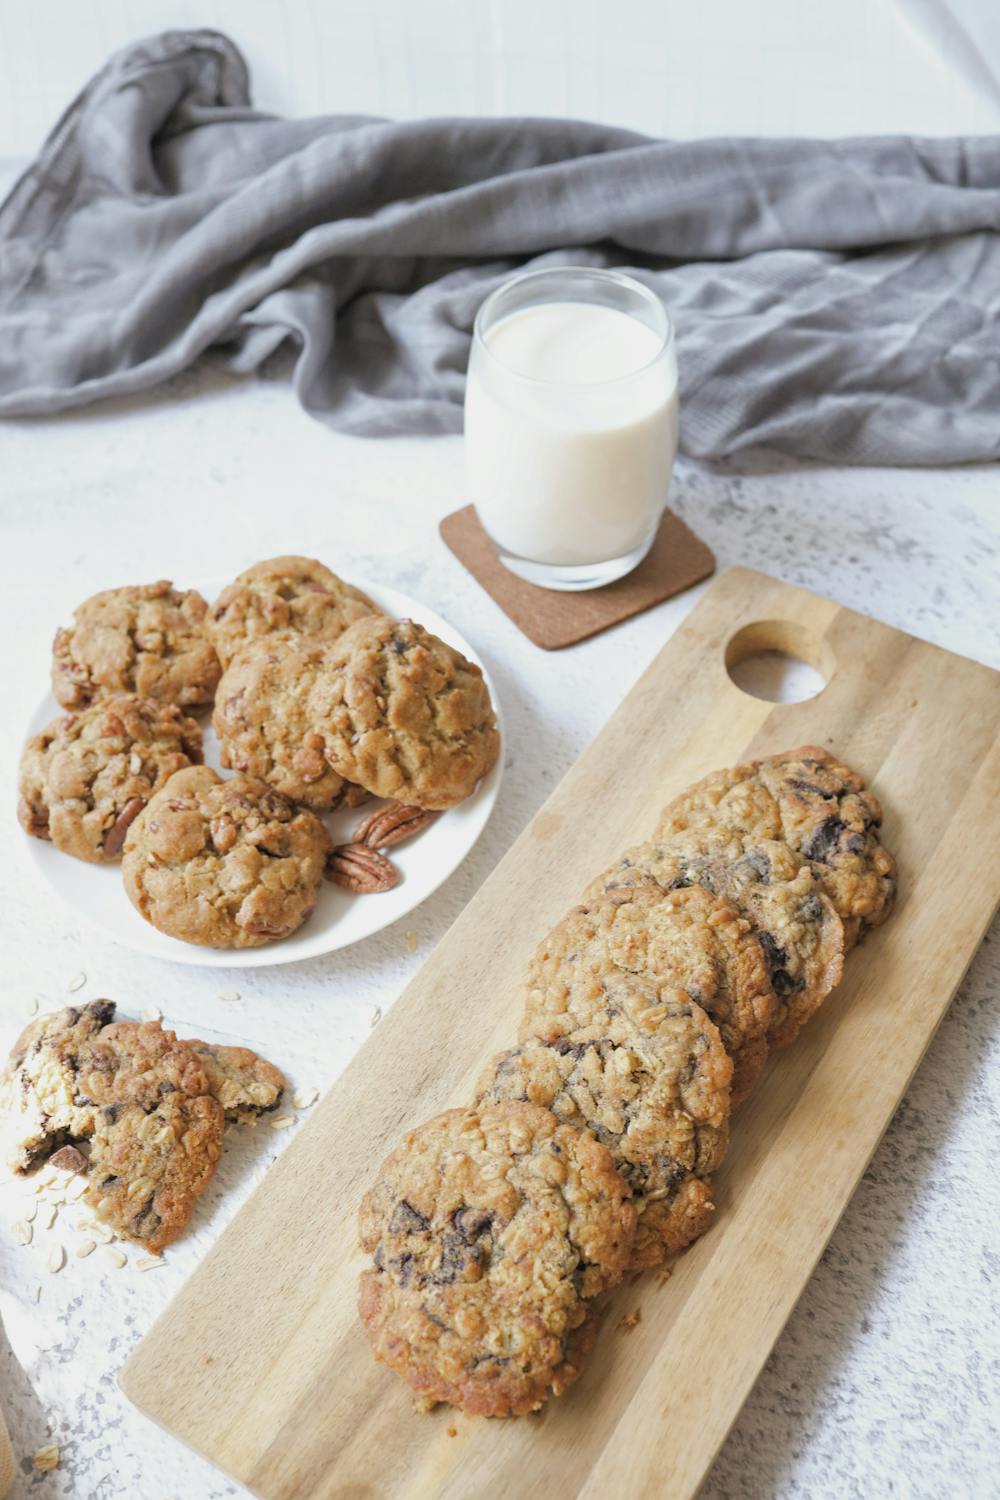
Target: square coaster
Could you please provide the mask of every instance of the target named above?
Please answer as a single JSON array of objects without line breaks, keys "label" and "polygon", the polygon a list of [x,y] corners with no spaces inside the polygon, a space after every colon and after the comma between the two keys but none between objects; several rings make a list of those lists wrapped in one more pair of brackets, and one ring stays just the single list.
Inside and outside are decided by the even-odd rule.
[{"label": "square coaster", "polygon": [[443,519],[439,529],[446,544],[497,604],[533,643],[550,651],[578,643],[677,594],[709,576],[716,567],[712,551],[670,509],[665,511],[655,541],[643,562],[629,574],[615,582],[593,590],[565,591],[544,589],[521,579],[504,567],[471,504]]}]

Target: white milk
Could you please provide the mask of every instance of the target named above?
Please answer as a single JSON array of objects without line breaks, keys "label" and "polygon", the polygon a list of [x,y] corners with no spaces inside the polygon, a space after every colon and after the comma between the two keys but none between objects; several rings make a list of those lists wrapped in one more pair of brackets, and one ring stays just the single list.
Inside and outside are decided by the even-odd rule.
[{"label": "white milk", "polygon": [[471,494],[484,527],[502,549],[540,563],[574,565],[603,562],[626,555],[646,541],[664,505],[677,445],[677,388],[675,359],[661,359],[662,339],[642,321],[616,309],[592,303],[565,301],[524,308],[505,317],[486,332],[487,355],[476,349],[470,362],[465,411],[466,450]]}]

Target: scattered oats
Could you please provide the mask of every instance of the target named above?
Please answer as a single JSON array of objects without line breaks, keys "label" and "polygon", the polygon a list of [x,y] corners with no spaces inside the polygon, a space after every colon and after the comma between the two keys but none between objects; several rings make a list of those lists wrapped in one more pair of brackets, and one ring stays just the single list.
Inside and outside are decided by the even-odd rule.
[{"label": "scattered oats", "polygon": [[406,933],[406,938],[407,946],[410,952],[415,952],[418,944],[417,934],[415,930],[409,929]]},{"label": "scattered oats", "polygon": [[108,1226],[102,1223],[96,1222],[87,1226],[88,1231],[103,1244],[110,1244],[114,1238],[114,1234]]},{"label": "scattered oats", "polygon": [[295,1117],[291,1115],[281,1115],[270,1118],[269,1125],[272,1130],[282,1130],[292,1126],[295,1122]]},{"label": "scattered oats", "polygon": [[55,1222],[58,1210],[56,1204],[52,1203],[46,1203],[42,1208],[38,1215],[38,1222],[40,1227],[46,1230],[51,1229]]},{"label": "scattered oats", "polygon": [[133,752],[130,757],[129,767],[132,774],[137,775],[141,772],[143,763],[142,758],[137,752]]},{"label": "scattered oats", "polygon": [[618,1328],[626,1332],[630,1332],[641,1323],[641,1308],[637,1308],[624,1316],[618,1323]]},{"label": "scattered oats", "polygon": [[162,1020],[162,1011],[153,1005],[144,1009],[141,1013],[142,1020],[148,1022],[154,1022]]},{"label": "scattered oats", "polygon": [[72,1201],[77,1201],[83,1196],[87,1189],[88,1185],[87,1177],[77,1176],[66,1189],[66,1197]]},{"label": "scattered oats", "polygon": [[79,991],[87,982],[87,975],[82,971],[72,978],[68,985],[68,990],[71,992]]},{"label": "scattered oats", "polygon": [[55,1245],[48,1255],[47,1266],[50,1273],[57,1273],[62,1269],[65,1263],[66,1259],[65,1251],[63,1245]]},{"label": "scattered oats", "polygon": [[26,1206],[22,1214],[22,1219],[29,1224],[33,1221],[37,1213],[38,1205],[36,1201],[29,1201]]},{"label": "scattered oats", "polygon": [[217,1000],[228,1002],[238,1001],[242,998],[239,991],[224,991],[217,994]]},{"label": "scattered oats", "polygon": [[46,1204],[56,1207],[64,1205],[66,1201],[65,1192],[62,1188],[54,1187],[45,1191],[42,1196]]},{"label": "scattered oats", "polygon": [[28,1016],[33,1016],[37,1014],[39,1007],[39,1002],[37,997],[33,997],[27,1002],[26,1009]]},{"label": "scattered oats", "polygon": [[108,1246],[105,1251],[106,1258],[118,1269],[125,1267],[127,1263],[127,1257],[123,1252],[112,1246]]},{"label": "scattered oats", "polygon": [[375,1006],[370,1014],[369,1023],[370,1028],[374,1028],[378,1024],[382,1017],[382,1010],[380,1006]]},{"label": "scattered oats", "polygon": [[146,1272],[159,1267],[164,1264],[162,1257],[151,1255],[139,1258],[135,1263],[136,1269],[141,1272]]},{"label": "scattered oats", "polygon": [[96,1242],[92,1239],[84,1239],[78,1243],[75,1253],[78,1258],[84,1258],[90,1255],[96,1249]]},{"label": "scattered oats", "polygon": [[307,1087],[297,1091],[293,1097],[292,1103],[296,1109],[306,1109],[312,1106],[317,1100],[319,1090],[315,1087]]},{"label": "scattered oats", "polygon": [[37,1472],[49,1472],[54,1470],[59,1466],[60,1458],[60,1450],[56,1444],[51,1444],[37,1451],[33,1458],[33,1466]]},{"label": "scattered oats", "polygon": [[51,1185],[56,1179],[56,1169],[50,1165],[43,1168],[37,1175],[36,1180],[40,1187],[46,1187]]},{"label": "scattered oats", "polygon": [[22,1218],[14,1223],[12,1231],[15,1242],[22,1246],[28,1245],[32,1239],[33,1231],[31,1223]]},{"label": "scattered oats", "polygon": [[30,1180],[27,1191],[34,1195],[39,1195],[47,1185],[46,1182],[37,1177]]}]

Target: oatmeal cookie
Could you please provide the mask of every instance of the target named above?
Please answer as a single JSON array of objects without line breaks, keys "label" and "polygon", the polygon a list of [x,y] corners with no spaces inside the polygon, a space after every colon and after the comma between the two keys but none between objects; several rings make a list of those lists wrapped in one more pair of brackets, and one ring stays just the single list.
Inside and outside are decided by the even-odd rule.
[{"label": "oatmeal cookie", "polygon": [[616,1171],[608,1150],[588,1133],[560,1123],[548,1110],[525,1102],[506,1102],[482,1108],[449,1110],[409,1133],[386,1160],[360,1208],[360,1246],[373,1256],[374,1268],[361,1273],[359,1313],[376,1357],[402,1375],[426,1402],[446,1401],[479,1415],[506,1416],[539,1409],[550,1392],[560,1394],[577,1375],[596,1330],[585,1300],[619,1281],[628,1263],[636,1221],[627,1186]]},{"label": "oatmeal cookie", "polygon": [[298,556],[283,556],[258,562],[240,574],[220,595],[211,608],[208,620],[208,634],[225,669],[239,651],[254,640],[303,637],[330,642],[358,619],[379,612],[377,606],[362,592],[340,578],[316,560]]},{"label": "oatmeal cookie", "polygon": [[253,1124],[264,1114],[274,1111],[281,1102],[285,1086],[285,1076],[273,1065],[249,1049],[235,1046],[209,1044],[199,1040],[191,1040],[186,1043],[194,1052],[205,1071],[210,1093],[222,1105],[227,1123]]},{"label": "oatmeal cookie", "polygon": [[718,1028],[734,1066],[733,1102],[746,1098],[767,1058],[766,1036],[778,1008],[763,948],[748,922],[728,902],[700,887],[666,891],[648,880],[622,884],[606,894],[598,881],[590,899],[563,917],[536,952],[529,969],[525,1015],[520,1035],[559,1036],[640,1004],[655,1004],[676,989],[683,990]]},{"label": "oatmeal cookie", "polygon": [[53,645],[52,686],[57,702],[69,711],[84,708],[94,700],[129,692],[195,709],[211,704],[221,672],[219,661],[205,630],[206,602],[196,591],[176,591],[168,580],[151,584],[123,587],[95,594],[76,609],[72,627],[58,629]]},{"label": "oatmeal cookie", "polygon": [[102,699],[79,712],[56,720],[28,741],[21,759],[18,817],[28,834],[51,841],[59,850],[88,862],[105,862],[119,859],[128,827],[149,800],[174,772],[202,761],[202,729],[176,705],[130,694]]},{"label": "oatmeal cookie", "polygon": [[193,1050],[157,1023],[114,1022],[114,1003],[102,1000],[44,1017],[29,1026],[16,1044],[3,1082],[10,1113],[8,1163],[15,1172],[25,1173],[67,1144],[78,1147],[86,1159],[86,1200],[96,1216],[120,1234],[157,1253],[182,1233],[197,1199],[213,1175],[221,1152],[224,1123],[223,1107],[211,1094],[208,1078]]},{"label": "oatmeal cookie", "polygon": [[676,844],[680,836],[692,832],[721,832],[740,836],[747,844],[782,839],[809,863],[844,924],[846,948],[850,949],[869,928],[885,921],[892,909],[896,886],[896,862],[879,840],[883,809],[858,775],[821,747],[807,746],[710,775],[669,804],[662,813],[657,836]]},{"label": "oatmeal cookie", "polygon": [[842,977],[845,942],[843,924],[807,862],[781,841],[692,833],[675,834],[672,841],[653,842],[630,849],[591,888],[612,894],[650,885],[669,892],[697,885],[720,897],[747,918],[762,948],[776,1002],[766,1038],[772,1045],[788,1045]]},{"label": "oatmeal cookie", "polygon": [[638,1220],[631,1265],[636,1268],[655,1266],[705,1232],[713,1209],[709,1174],[720,1164],[727,1145],[732,1065],[717,1030],[704,1011],[678,990],[669,1001],[607,1016],[600,1023],[567,1033],[529,1038],[494,1059],[479,1080],[478,1106],[506,1099],[523,1100],[548,1108],[561,1122],[590,1130],[610,1151],[616,1166],[632,1189]]},{"label": "oatmeal cookie", "polygon": [[330,843],[325,827],[311,812],[299,808],[271,787],[241,776],[224,780],[206,766],[177,772],[134,821],[126,838],[122,867],[126,892],[139,913],[162,932],[188,942],[216,948],[248,948],[286,937],[306,920],[315,904]]},{"label": "oatmeal cookie", "polygon": [[323,736],[326,760],[342,775],[379,797],[392,798],[423,809],[445,809],[467,798],[498,758],[499,738],[495,715],[481,670],[417,623],[376,616],[358,621],[333,644],[310,694],[309,711]]},{"label": "oatmeal cookie", "polygon": [[223,766],[262,781],[320,814],[342,805],[358,806],[369,794],[348,782],[331,764],[327,756],[325,737],[309,706],[318,675],[324,670],[326,647],[318,643],[264,640],[243,650],[224,673],[218,689],[213,724],[220,743]]}]

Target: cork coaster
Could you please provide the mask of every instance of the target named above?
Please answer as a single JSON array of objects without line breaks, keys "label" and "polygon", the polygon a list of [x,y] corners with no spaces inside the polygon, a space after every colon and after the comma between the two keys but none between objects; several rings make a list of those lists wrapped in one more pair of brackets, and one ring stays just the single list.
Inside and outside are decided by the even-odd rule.
[{"label": "cork coaster", "polygon": [[508,570],[498,558],[494,545],[480,524],[472,504],[444,518],[439,529],[446,544],[504,612],[534,644],[552,651],[583,641],[687,589],[713,573],[716,559],[710,550],[673,511],[666,510],[650,552],[634,571],[616,582],[597,589],[573,592],[544,589],[522,580]]}]

